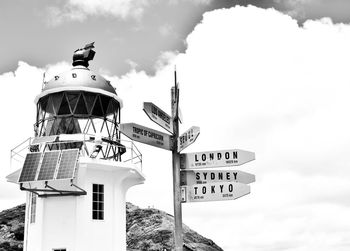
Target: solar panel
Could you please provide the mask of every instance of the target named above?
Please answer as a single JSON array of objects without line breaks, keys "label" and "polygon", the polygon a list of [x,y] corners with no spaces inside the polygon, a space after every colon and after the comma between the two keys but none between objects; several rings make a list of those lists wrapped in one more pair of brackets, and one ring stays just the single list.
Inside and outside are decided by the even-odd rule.
[{"label": "solar panel", "polygon": [[60,154],[61,151],[46,151],[48,152],[44,152],[42,163],[40,169],[39,175],[37,180],[53,180],[58,161]]},{"label": "solar panel", "polygon": [[72,149],[68,150],[62,150],[62,154],[61,159],[59,166],[58,171],[56,178],[57,179],[71,179],[73,178],[77,162],[77,160],[79,156],[79,149]]},{"label": "solar panel", "polygon": [[34,145],[42,143],[50,142],[54,142],[57,138],[57,135],[53,135],[51,136],[35,137],[32,142],[31,144]]},{"label": "solar panel", "polygon": [[36,177],[36,173],[39,165],[42,153],[40,152],[34,152],[32,153],[28,153],[26,156],[26,158],[20,175],[19,182],[25,182],[34,181]]}]

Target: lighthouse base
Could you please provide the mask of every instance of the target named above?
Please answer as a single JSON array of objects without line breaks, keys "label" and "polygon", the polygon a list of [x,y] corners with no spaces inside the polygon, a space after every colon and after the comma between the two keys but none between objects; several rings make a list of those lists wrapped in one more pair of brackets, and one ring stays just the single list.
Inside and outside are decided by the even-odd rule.
[{"label": "lighthouse base", "polygon": [[127,191],[130,186],[144,183],[144,177],[141,171],[133,165],[119,162],[87,158],[81,157],[80,160],[75,182],[77,186],[86,191],[86,195],[76,196],[38,197],[31,193],[27,194],[26,224],[25,229],[24,251],[94,251],[98,250],[109,251],[122,251],[126,250],[126,209],[125,196]]}]

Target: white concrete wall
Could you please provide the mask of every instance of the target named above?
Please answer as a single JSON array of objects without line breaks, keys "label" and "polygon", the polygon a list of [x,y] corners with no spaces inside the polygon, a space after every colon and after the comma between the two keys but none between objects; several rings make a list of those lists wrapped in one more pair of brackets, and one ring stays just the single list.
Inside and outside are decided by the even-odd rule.
[{"label": "white concrete wall", "polygon": [[[142,174],[132,166],[110,161],[94,160],[87,158],[81,158],[79,166],[78,177],[76,181],[77,185],[86,191],[88,195],[82,196],[54,197],[37,199],[36,224],[28,224],[28,242],[27,249],[23,251],[52,251],[53,248],[65,248],[69,251],[122,251],[126,250],[126,227],[125,196],[127,189],[131,186],[138,184],[143,183],[144,178]],[[104,184],[104,220],[92,220],[92,184]],[[29,223],[29,214],[27,220]]]}]

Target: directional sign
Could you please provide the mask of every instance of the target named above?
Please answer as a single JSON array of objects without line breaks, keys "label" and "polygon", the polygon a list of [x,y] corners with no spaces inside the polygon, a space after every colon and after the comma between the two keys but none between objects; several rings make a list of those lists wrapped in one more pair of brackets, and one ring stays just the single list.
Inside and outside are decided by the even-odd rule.
[{"label": "directional sign", "polygon": [[170,116],[165,112],[163,111],[158,107],[152,103],[150,102],[144,102],[144,107],[143,109],[149,118],[153,121],[159,125],[163,128],[171,133],[173,133],[173,124],[171,116]]},{"label": "directional sign", "polygon": [[152,129],[133,123],[128,123],[124,124],[120,124],[120,131],[126,136],[133,140],[150,145],[168,150],[172,150],[172,140],[171,135]]},{"label": "directional sign", "polygon": [[182,170],[180,178],[180,185],[188,185],[203,184],[221,182],[237,182],[245,184],[249,184],[250,183],[255,182],[255,175],[248,173],[236,170],[219,170],[211,171],[213,170],[206,171],[202,170],[198,171],[188,170]]},{"label": "directional sign", "polygon": [[192,127],[184,133],[178,137],[178,150],[179,152],[186,148],[188,146],[192,144],[197,138],[200,133],[200,128],[196,126],[194,126]]},{"label": "directional sign", "polygon": [[186,196],[182,198],[182,202],[195,202],[210,201],[214,201],[233,200],[248,194],[250,193],[250,187],[249,185],[233,182],[223,182],[221,183],[213,183],[198,185],[187,186],[183,186],[182,189],[186,195]]},{"label": "directional sign", "polygon": [[251,161],[255,160],[255,154],[256,153],[238,149],[233,149],[231,150],[224,150],[214,151],[200,152],[181,154],[180,157],[180,167],[183,169],[198,169],[218,167],[234,166],[238,166]]},{"label": "directional sign", "polygon": [[183,117],[182,112],[179,106],[178,109],[178,118],[180,123],[184,122],[183,121]]}]

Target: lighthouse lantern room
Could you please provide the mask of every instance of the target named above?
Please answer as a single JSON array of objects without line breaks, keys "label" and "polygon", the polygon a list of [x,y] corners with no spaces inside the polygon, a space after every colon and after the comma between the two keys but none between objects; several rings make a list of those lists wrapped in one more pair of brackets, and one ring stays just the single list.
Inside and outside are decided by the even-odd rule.
[{"label": "lighthouse lantern room", "polygon": [[19,184],[20,189],[27,192],[25,222],[24,251],[94,251],[98,250],[111,251],[126,250],[126,223],[125,194],[130,187],[144,182],[141,154],[131,141],[121,141],[119,129],[122,101],[109,81],[89,69],[89,61],[93,59],[95,54],[93,42],[74,52],[71,71],[56,75],[49,82],[44,82],[42,91],[35,99],[37,110],[36,121],[34,125],[35,135],[11,151],[11,162],[21,161],[21,168],[7,176],[8,181]]}]

